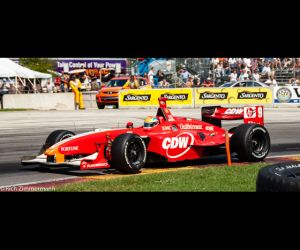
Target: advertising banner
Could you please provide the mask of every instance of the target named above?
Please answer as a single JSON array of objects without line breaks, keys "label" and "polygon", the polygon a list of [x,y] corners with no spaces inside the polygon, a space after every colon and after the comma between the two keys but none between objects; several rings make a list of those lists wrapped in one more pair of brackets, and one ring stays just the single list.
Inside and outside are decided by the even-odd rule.
[{"label": "advertising banner", "polygon": [[[109,59],[111,58],[105,59],[61,59],[56,61],[56,71],[60,72],[64,71],[66,72],[71,71],[77,69],[86,69],[88,74],[92,74],[99,75],[99,70],[104,69],[113,69],[118,73],[125,73],[127,65],[127,60],[125,59]],[[108,73],[108,71],[106,72],[102,72],[102,74]]]},{"label": "advertising banner", "polygon": [[193,107],[193,89],[146,89],[144,90],[124,90],[120,91],[119,98],[119,107],[126,106],[124,107],[134,106],[138,107],[139,106],[145,107],[146,106],[153,106],[158,107],[158,97],[166,97],[168,100],[168,106],[186,106]]},{"label": "advertising banner", "polygon": [[300,104],[300,86],[285,86],[281,87],[275,87],[274,90],[274,104],[276,103],[295,104]]},{"label": "advertising banner", "polygon": [[245,105],[250,104],[254,105],[261,104],[273,104],[272,89],[270,88],[197,88],[194,93],[195,97],[195,105],[223,105],[238,104]]}]

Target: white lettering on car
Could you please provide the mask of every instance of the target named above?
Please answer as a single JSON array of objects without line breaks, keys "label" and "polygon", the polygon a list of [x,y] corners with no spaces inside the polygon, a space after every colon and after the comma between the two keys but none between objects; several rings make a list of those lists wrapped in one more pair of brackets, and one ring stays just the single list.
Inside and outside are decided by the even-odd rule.
[{"label": "white lettering on car", "polygon": [[62,147],[60,148],[61,152],[74,151],[79,151],[79,146],[71,146],[69,147]]},{"label": "white lettering on car", "polygon": [[[190,133],[185,132],[180,134],[179,134],[175,137],[169,138],[171,137],[167,137],[163,140],[162,144],[162,148],[166,150],[166,153],[169,158],[178,158],[183,155],[187,153],[190,149],[191,147],[194,143],[194,136]],[[174,150],[176,151],[171,151]]]},{"label": "white lettering on car", "polygon": [[235,114],[238,115],[242,114],[244,110],[242,109],[244,108],[231,108],[227,109],[224,113],[224,114],[233,115]]},{"label": "white lettering on car", "polygon": [[185,129],[187,130],[192,129],[190,130],[197,129],[201,129],[199,130],[203,129],[203,126],[202,125],[188,124],[179,124],[180,129]]},{"label": "white lettering on car", "polygon": [[167,130],[171,130],[171,126],[162,126],[162,130],[164,131]]},{"label": "white lettering on car", "polygon": [[109,166],[108,163],[100,163],[90,164],[84,161],[82,163],[82,167],[83,169],[94,168],[106,167]]},{"label": "white lettering on car", "polygon": [[210,131],[214,131],[214,127],[212,126],[207,126],[206,125],[205,130]]}]

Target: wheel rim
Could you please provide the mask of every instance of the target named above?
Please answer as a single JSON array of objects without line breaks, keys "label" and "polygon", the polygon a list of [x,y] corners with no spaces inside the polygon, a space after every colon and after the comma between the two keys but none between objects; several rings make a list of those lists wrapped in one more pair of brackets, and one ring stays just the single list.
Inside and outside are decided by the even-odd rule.
[{"label": "wheel rim", "polygon": [[250,140],[250,144],[251,150],[252,151],[254,155],[259,156],[263,153],[268,149],[268,139],[265,133],[261,131],[257,131],[251,136]]},{"label": "wheel rim", "polygon": [[140,140],[136,139],[132,140],[131,140],[128,144],[126,152],[130,165],[135,166],[139,166],[143,160],[144,156],[143,146]]}]

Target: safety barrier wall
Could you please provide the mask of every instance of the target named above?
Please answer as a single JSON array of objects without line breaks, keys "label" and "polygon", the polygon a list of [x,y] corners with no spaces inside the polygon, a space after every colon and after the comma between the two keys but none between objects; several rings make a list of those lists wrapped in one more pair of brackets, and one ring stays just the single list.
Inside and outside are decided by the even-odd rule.
[{"label": "safety barrier wall", "polygon": [[40,94],[8,94],[3,96],[3,103],[5,109],[26,109],[49,110],[74,110],[74,93],[42,93]]},{"label": "safety barrier wall", "polygon": [[194,93],[193,89],[183,88],[178,89],[155,89],[133,90],[124,90],[120,91],[119,96],[119,108],[137,108],[154,107],[158,107],[158,97],[165,97],[169,100],[167,105],[173,107],[190,108],[194,107]]},{"label": "safety barrier wall", "polygon": [[85,108],[90,109],[98,108],[97,107],[96,99],[96,95],[98,92],[96,91],[86,91],[82,92],[83,94],[83,99],[85,107]]},{"label": "safety barrier wall", "polygon": [[198,107],[216,105],[229,106],[236,105],[234,106],[243,105],[263,105],[269,107],[273,106],[273,90],[270,88],[194,88],[190,89],[161,89],[139,90],[122,90],[119,95],[119,108],[133,108],[158,107],[158,97],[166,97],[168,100],[168,106],[175,107]]},{"label": "safety barrier wall", "polygon": [[272,89],[268,88],[198,88],[194,89],[195,103],[195,107],[210,105],[272,105],[273,101],[273,97]]},{"label": "safety barrier wall", "polygon": [[[164,96],[169,99],[168,106],[182,108],[190,108],[214,105],[230,106],[249,105],[263,105],[266,107],[300,107],[300,86],[283,86],[272,88],[194,88],[166,89],[122,90],[119,95],[119,108],[149,108],[158,106],[158,97]],[[4,109],[15,109],[19,108],[45,110],[55,109],[56,110],[74,110],[74,93],[44,93],[42,94],[8,94],[3,96]],[[97,109],[96,98],[97,91],[91,91],[89,92],[83,92],[83,97],[86,109]]]}]

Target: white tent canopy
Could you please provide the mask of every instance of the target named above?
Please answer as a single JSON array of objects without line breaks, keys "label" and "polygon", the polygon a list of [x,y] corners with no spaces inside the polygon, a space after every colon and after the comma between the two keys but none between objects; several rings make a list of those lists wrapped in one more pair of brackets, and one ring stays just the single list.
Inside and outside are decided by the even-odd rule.
[{"label": "white tent canopy", "polygon": [[7,78],[11,77],[15,77],[16,75],[15,71],[11,70],[11,69],[1,65],[0,63],[0,77]]},{"label": "white tent canopy", "polygon": [[50,74],[43,73],[31,70],[18,64],[7,58],[0,58],[0,77],[17,77],[31,79],[48,79],[52,77]]}]

